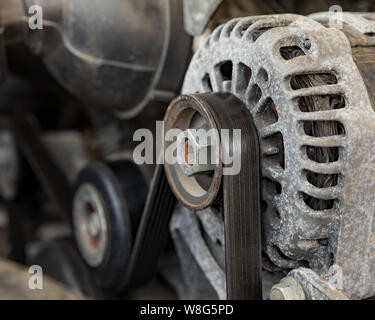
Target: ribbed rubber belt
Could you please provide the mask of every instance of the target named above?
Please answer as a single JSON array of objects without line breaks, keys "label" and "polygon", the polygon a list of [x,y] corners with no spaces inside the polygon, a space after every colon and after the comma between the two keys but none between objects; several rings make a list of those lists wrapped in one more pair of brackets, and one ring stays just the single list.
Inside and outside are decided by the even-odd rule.
[{"label": "ribbed rubber belt", "polygon": [[156,273],[159,259],[165,247],[169,234],[169,223],[172,215],[176,200],[168,184],[163,165],[158,164],[155,169],[148,196],[137,233],[131,255],[128,267],[126,271],[125,284],[123,287],[130,289],[144,284],[150,281]]},{"label": "ribbed rubber belt", "polygon": [[[227,129],[231,130],[241,129],[241,141],[235,140],[231,134],[229,144],[221,148],[229,151],[233,158],[240,153],[241,163],[240,173],[236,175],[223,175],[222,187],[223,191],[224,217],[226,278],[228,299],[262,299],[261,260],[261,233],[260,200],[260,175],[259,142],[256,129],[251,114],[244,104],[234,97],[230,103],[226,104],[220,103],[221,96],[226,94],[203,94],[210,107],[209,111],[215,120],[218,130]],[[227,139],[221,139],[222,145]]]},{"label": "ribbed rubber belt", "polygon": [[[227,299],[262,299],[261,262],[261,238],[260,205],[259,143],[257,133],[250,113],[242,103],[235,103],[226,107],[214,100],[219,98],[214,95],[209,95],[210,105],[215,107],[210,109],[219,129],[241,129],[241,141],[231,140],[227,146],[232,153],[241,153],[241,169],[238,175],[224,175],[222,183],[223,189],[225,241],[225,255],[227,290]],[[157,165],[144,211],[133,249],[126,277],[126,287],[130,288],[146,283],[154,276],[158,264],[158,260],[164,248],[169,232],[169,224],[176,200],[170,188],[162,165]]]}]

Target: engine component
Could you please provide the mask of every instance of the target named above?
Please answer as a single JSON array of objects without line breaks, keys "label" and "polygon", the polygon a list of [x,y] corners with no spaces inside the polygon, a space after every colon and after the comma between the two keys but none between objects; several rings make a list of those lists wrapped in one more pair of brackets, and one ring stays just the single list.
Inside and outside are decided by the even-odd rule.
[{"label": "engine component", "polygon": [[[244,104],[232,94],[222,93],[196,95],[183,95],[175,99],[170,105],[165,116],[165,167],[167,176],[173,192],[182,203],[196,210],[205,208],[213,204],[217,197],[222,179],[225,234],[225,267],[227,299],[261,299],[261,269],[259,167],[258,139],[251,116]],[[206,173],[207,170],[198,170],[193,174],[184,172],[181,168],[179,163],[171,164],[168,152],[175,141],[168,139],[169,129],[186,129],[190,130],[197,127],[208,135],[209,130],[214,130],[218,136],[212,135],[210,145],[214,148],[212,158],[204,159],[215,165],[213,172]],[[207,144],[202,145],[201,135],[197,137],[196,141],[182,132],[177,139],[182,144],[187,145],[185,150],[177,148],[177,152],[183,151],[182,157],[186,166],[205,166],[208,162],[201,162],[200,149],[207,149]],[[241,137],[230,136],[226,138],[224,132],[233,129],[240,130]],[[229,166],[234,167],[237,160],[241,168],[240,172],[227,172]],[[195,155],[190,163],[189,148],[190,143]],[[235,160],[230,163],[223,160],[231,154]],[[241,190],[235,188],[241,185]],[[223,296],[222,291],[219,297]]]},{"label": "engine component", "polygon": [[120,161],[107,164],[100,163],[91,163],[81,171],[77,179],[73,204],[73,219],[76,241],[81,254],[85,261],[93,270],[99,286],[106,289],[117,288],[123,279],[128,264],[135,235],[137,231],[147,193],[147,185],[140,171],[133,163],[126,161]]},{"label": "engine component", "polygon": [[[165,133],[172,129],[186,130],[178,136],[177,141],[170,141],[165,144],[165,151],[172,143],[177,142],[177,154],[178,164],[169,166],[168,155],[165,153],[166,162],[165,166],[168,179],[173,191],[178,199],[185,205],[198,210],[204,209],[213,203],[217,197],[221,183],[223,167],[220,160],[219,136],[214,134],[208,138],[211,140],[203,142],[201,137],[189,133],[192,129],[201,130],[205,133],[212,129],[218,130],[214,116],[210,116],[209,110],[210,106],[204,103],[204,101],[194,97],[182,97],[172,102],[165,116]],[[197,157],[207,155],[207,159],[200,159]]]},{"label": "engine component", "polygon": [[143,212],[142,217],[133,248],[129,264],[122,287],[128,289],[145,284],[150,281],[157,271],[158,263],[165,246],[168,236],[168,228],[175,203],[175,198],[169,187],[165,174],[163,165],[160,164],[156,166],[151,183],[147,200]]},{"label": "engine component", "polygon": [[[33,61],[24,45],[7,48],[11,69],[33,84],[25,105],[14,108],[14,92],[20,96],[19,86],[3,84],[3,114],[14,109],[14,135],[0,123],[0,196],[7,200],[12,257],[24,263],[29,243],[34,250],[40,240],[49,242],[34,261],[63,282],[93,297],[99,297],[93,282],[110,294],[122,293],[149,281],[162,266],[158,263],[170,232],[175,246],[167,247],[177,274],[179,296],[183,298],[257,298],[269,296],[273,299],[360,299],[375,296],[374,212],[375,171],[373,149],[375,145],[375,14],[346,12],[333,16],[327,12],[309,16],[279,15],[238,18],[220,26],[209,36],[214,27],[248,11],[283,11],[284,5],[302,10],[309,6],[293,0],[264,1],[240,0],[128,0],[0,0],[0,84],[6,72],[4,45],[23,41],[39,54],[50,72],[67,91],[51,82],[46,86],[33,70],[45,71],[42,65],[17,68],[18,62]],[[128,135],[140,127],[148,127],[161,113],[178,90],[190,49],[190,38],[183,32],[181,14],[183,4],[185,26],[192,35],[204,34],[196,38],[195,54],[185,78],[182,95],[171,103],[165,118],[166,130],[179,128],[182,132],[175,140],[166,142],[166,149],[177,142],[177,164],[157,165],[149,191],[138,168],[129,162],[113,162],[129,156],[133,144]],[[68,219],[73,218],[80,257],[75,247],[56,244],[53,225],[70,228],[54,215],[56,208]],[[106,162],[92,164],[82,171],[77,183],[72,216],[72,182],[87,159],[81,139],[82,135],[91,142],[92,156]],[[43,7],[43,30],[28,30],[27,8],[35,4]],[[225,153],[237,155],[241,149],[240,174],[226,175]],[[26,164],[22,181],[34,184],[17,198],[20,181],[20,159],[14,139]],[[222,135],[220,129],[241,129],[241,138]],[[198,132],[217,128],[220,134],[202,138]],[[59,97],[70,97],[68,91],[81,99],[83,104],[72,97],[61,103]],[[20,205],[39,208],[25,215]],[[66,140],[68,129],[83,132]],[[56,109],[43,109],[57,101]],[[163,276],[173,269],[169,263]],[[327,1],[317,0],[316,7]]]},{"label": "engine component", "polygon": [[[182,271],[182,278],[178,282],[183,284],[181,288],[177,287],[178,294],[180,299],[226,299],[227,295],[226,288],[225,265],[225,259],[223,247],[225,245],[224,224],[221,213],[211,207],[209,207],[201,211],[195,212],[179,204],[174,211],[170,226],[170,229],[179,260],[180,267]],[[202,236],[201,228],[207,233],[207,237]],[[167,280],[170,275],[166,274]]]},{"label": "engine component", "polygon": [[270,295],[270,300],[344,300],[348,300],[348,297],[344,295],[340,289],[338,289],[338,284],[324,279],[310,269],[301,267],[293,270],[288,274],[288,277],[283,278],[280,282],[272,287]]},{"label": "engine component", "polygon": [[333,18],[329,13],[325,12],[320,12],[309,15],[309,17],[321,23],[327,27],[333,26],[334,27],[341,27],[343,31],[346,35],[350,42],[352,47],[361,46],[375,46],[375,40],[373,36],[375,32],[375,14],[371,12],[341,12]]},{"label": "engine component", "polygon": [[289,269],[307,265],[321,275],[338,266],[342,269],[343,292],[351,298],[364,298],[375,294],[375,288],[369,279],[373,278],[372,260],[374,256],[371,241],[373,234],[371,223],[375,207],[371,199],[374,186],[372,161],[373,157],[371,152],[375,133],[373,126],[375,116],[364,80],[353,60],[351,48],[347,37],[340,30],[328,28],[308,18],[295,15],[272,15],[235,19],[217,28],[204,45],[194,56],[187,72],[183,87],[183,93],[216,92],[232,92],[250,109],[259,134],[261,149],[263,216],[263,249],[273,264],[282,269]]},{"label": "engine component", "polygon": [[[221,207],[217,206],[212,206],[200,211],[196,211],[180,205],[175,208],[171,222],[170,229],[178,258],[177,262],[181,271],[179,272],[175,271],[169,267],[162,273],[165,278],[176,291],[180,299],[226,299],[225,253],[224,250],[225,244],[223,211]],[[264,270],[262,272],[262,295],[264,300],[269,299],[271,287],[275,284],[279,282],[287,273],[283,271],[271,272]]]},{"label": "engine component", "polygon": [[[212,22],[217,12],[223,9],[228,12],[224,15],[228,20],[237,17],[248,16],[252,16],[264,14],[272,14],[293,13],[305,15],[314,12],[326,10],[332,5],[341,6],[344,12],[353,11],[373,11],[373,4],[359,1],[357,2],[342,0],[337,0],[333,2],[328,0],[315,0],[311,1],[307,0],[303,2],[294,0],[281,0],[277,1],[267,0],[260,1],[254,0],[184,0],[184,12],[185,28],[189,34],[196,36],[200,36]],[[329,16],[331,12],[321,13]],[[225,23],[225,20],[220,23]]]},{"label": "engine component", "polygon": [[[35,4],[43,8],[43,29],[29,30],[24,36],[24,29],[19,30],[19,39],[25,41],[36,53],[41,55],[48,69],[63,87],[76,96],[85,101],[113,111],[119,116],[127,118],[135,116],[153,102],[166,102],[175,96],[180,87],[190,50],[190,39],[184,31],[182,21],[182,3],[178,0],[159,0],[150,2],[146,0],[127,1],[117,0],[104,1],[96,0],[71,0],[67,1],[25,0],[25,11],[14,20],[28,24],[28,9]],[[8,11],[13,1],[0,3],[2,10]],[[4,27],[10,29],[13,25],[9,23]]]},{"label": "engine component", "polygon": [[306,298],[303,287],[301,286],[299,282],[292,277],[284,277],[280,282],[280,283],[272,287],[270,294],[270,300],[305,300]]}]

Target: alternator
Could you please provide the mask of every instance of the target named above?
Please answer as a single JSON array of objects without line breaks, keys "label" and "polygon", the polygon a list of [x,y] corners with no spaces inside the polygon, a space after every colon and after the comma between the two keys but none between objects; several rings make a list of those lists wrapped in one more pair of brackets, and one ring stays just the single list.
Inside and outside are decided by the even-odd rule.
[{"label": "alternator", "polygon": [[303,267],[308,267],[331,282],[330,274],[335,270],[339,270],[340,280],[333,284],[348,297],[358,299],[375,295],[375,255],[373,218],[375,206],[372,196],[375,191],[375,168],[373,151],[375,147],[375,117],[370,80],[366,75],[366,68],[373,63],[375,51],[370,47],[353,57],[351,43],[357,45],[341,31],[335,28],[328,28],[310,18],[287,14],[235,19],[217,28],[195,55],[188,69],[183,86],[183,93],[230,92],[247,105],[255,121],[261,145],[262,193],[263,208],[262,221],[263,250],[274,267],[285,270]]}]

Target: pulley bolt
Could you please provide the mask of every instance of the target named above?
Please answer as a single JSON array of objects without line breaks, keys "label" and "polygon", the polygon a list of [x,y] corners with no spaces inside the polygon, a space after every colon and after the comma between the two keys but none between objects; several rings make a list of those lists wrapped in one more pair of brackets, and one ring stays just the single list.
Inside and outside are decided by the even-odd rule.
[{"label": "pulley bolt", "polygon": [[177,160],[183,173],[187,176],[192,176],[198,173],[203,172],[211,171],[215,170],[215,164],[211,162],[212,156],[212,145],[210,136],[206,135],[204,131],[199,132],[199,130],[191,129],[187,129],[180,134],[177,138]]},{"label": "pulley bolt", "polygon": [[271,289],[270,296],[270,300],[306,300],[306,297],[303,289],[301,285],[297,280],[292,277],[285,277],[277,284],[272,287]]}]

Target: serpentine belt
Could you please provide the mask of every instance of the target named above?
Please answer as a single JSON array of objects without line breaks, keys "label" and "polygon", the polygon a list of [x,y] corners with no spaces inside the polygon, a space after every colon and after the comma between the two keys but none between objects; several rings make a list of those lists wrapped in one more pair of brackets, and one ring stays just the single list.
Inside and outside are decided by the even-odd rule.
[{"label": "serpentine belt", "polygon": [[175,205],[176,199],[171,191],[165,174],[163,165],[158,164],[155,169],[148,196],[136,236],[129,263],[126,273],[124,282],[121,287],[127,290],[146,283],[152,279],[156,272],[159,259],[165,246],[169,233],[169,223]]},{"label": "serpentine belt", "polygon": [[[216,197],[220,197],[221,189],[223,194],[224,210],[225,254],[225,266],[228,299],[262,299],[261,266],[261,233],[260,210],[260,186],[259,143],[255,126],[250,112],[242,102],[230,93],[206,93],[193,95],[183,95],[175,99],[168,109],[165,119],[166,130],[175,127],[176,124],[180,123],[179,116],[189,108],[201,113],[221,135],[221,129],[241,129],[241,139],[235,139],[232,134],[228,142],[220,136],[222,152],[240,156],[241,162],[241,171],[235,175],[222,175],[221,188],[217,186],[217,193]],[[188,192],[182,190],[182,186],[174,167],[166,163],[165,166],[168,179],[172,189],[176,196],[183,204],[199,210],[212,204],[216,199],[200,197],[203,206],[184,196]],[[213,186],[219,183],[212,183]]]}]

